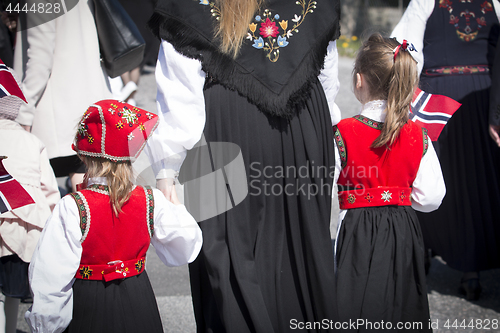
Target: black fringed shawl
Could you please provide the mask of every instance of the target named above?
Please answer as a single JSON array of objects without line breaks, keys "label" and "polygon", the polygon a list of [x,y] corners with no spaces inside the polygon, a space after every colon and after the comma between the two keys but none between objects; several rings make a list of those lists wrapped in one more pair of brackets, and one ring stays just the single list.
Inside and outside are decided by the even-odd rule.
[{"label": "black fringed shawl", "polygon": [[260,12],[256,14],[248,29],[248,35],[244,42],[236,59],[221,53],[219,49],[219,40],[213,36],[219,13],[214,1],[206,0],[159,0],[155,12],[148,23],[155,35],[171,43],[177,51],[186,56],[200,60],[204,71],[214,80],[230,89],[236,90],[262,111],[282,117],[292,117],[296,112],[296,105],[301,104],[308,96],[310,82],[316,78],[322,69],[329,42],[338,38],[339,33],[340,4],[338,0],[268,0]]}]

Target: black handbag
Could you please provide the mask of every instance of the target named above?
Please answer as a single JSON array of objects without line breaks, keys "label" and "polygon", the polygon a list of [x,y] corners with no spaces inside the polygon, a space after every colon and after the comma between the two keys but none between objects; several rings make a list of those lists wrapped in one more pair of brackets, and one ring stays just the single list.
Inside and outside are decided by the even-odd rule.
[{"label": "black handbag", "polygon": [[143,60],[145,48],[145,42],[134,22],[122,6],[117,0],[94,0],[94,5],[95,9],[94,16],[98,34],[101,56],[108,75],[113,78],[118,76],[139,66]]}]

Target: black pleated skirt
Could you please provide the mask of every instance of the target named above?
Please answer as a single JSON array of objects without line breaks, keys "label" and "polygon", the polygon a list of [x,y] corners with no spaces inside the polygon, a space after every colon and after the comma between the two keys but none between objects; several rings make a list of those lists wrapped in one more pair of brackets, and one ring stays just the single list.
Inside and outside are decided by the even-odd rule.
[{"label": "black pleated skirt", "polygon": [[500,225],[499,221],[500,211],[500,150],[494,144],[488,133],[489,91],[491,83],[489,75],[468,75],[464,76],[448,76],[432,78],[422,78],[421,85],[423,90],[448,96],[463,103],[445,127],[437,143],[441,166],[446,185],[447,193],[438,211],[418,215],[421,224],[426,246],[442,257],[450,267],[463,271],[478,271],[500,267]]},{"label": "black pleated skirt", "polygon": [[319,82],[314,82],[309,99],[294,118],[289,120],[261,112],[244,97],[217,84],[206,88],[205,95],[207,120],[204,135],[208,144],[219,142],[233,142],[241,149],[249,192],[244,200],[227,211],[200,223],[204,239],[202,251],[190,268],[191,287],[198,332],[258,332],[267,333],[292,331],[295,322],[334,320],[334,262],[329,231],[334,162],[332,126],[324,93]]},{"label": "black pleated skirt", "polygon": [[23,262],[17,254],[5,256],[0,258],[0,291],[6,296],[17,298],[26,299],[31,297],[28,278],[28,269],[29,263]]},{"label": "black pleated skirt", "polygon": [[433,332],[429,327],[430,316],[429,311],[424,263],[424,250],[421,230],[415,212],[411,207],[384,206],[352,209],[348,211],[343,221],[338,235],[336,252],[337,260],[336,286],[339,321],[343,323],[364,320],[360,326],[345,326],[349,332],[374,332],[378,331],[421,332]]},{"label": "black pleated skirt", "polygon": [[108,282],[77,279],[73,285],[73,318],[68,327],[64,332],[71,333],[162,333],[163,329],[155,297],[146,272],[139,275],[128,278]]}]

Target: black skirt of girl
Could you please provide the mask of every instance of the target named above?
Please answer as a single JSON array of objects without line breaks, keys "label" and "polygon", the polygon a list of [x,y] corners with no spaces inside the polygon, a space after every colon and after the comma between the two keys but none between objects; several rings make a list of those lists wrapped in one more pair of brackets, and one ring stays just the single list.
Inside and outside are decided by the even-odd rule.
[{"label": "black skirt of girl", "polygon": [[77,279],[73,286],[73,318],[64,333],[136,333],[140,332],[163,333],[163,328],[155,297],[147,274],[145,271],[139,275],[124,279],[115,280],[108,282]]},{"label": "black skirt of girl", "polygon": [[422,233],[414,210],[407,206],[385,206],[350,209],[342,222],[337,241],[337,303],[340,322],[356,321],[361,318],[363,324],[357,326],[348,332],[362,332],[389,331],[402,324],[407,326],[399,331],[416,332],[432,332],[429,323],[430,318],[427,294]]}]

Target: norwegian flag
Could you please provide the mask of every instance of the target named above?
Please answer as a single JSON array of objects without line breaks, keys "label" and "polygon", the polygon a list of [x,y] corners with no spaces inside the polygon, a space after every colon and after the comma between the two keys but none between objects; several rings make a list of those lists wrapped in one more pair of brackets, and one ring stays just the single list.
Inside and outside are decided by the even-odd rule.
[{"label": "norwegian flag", "polygon": [[12,95],[12,96],[16,96],[21,99],[27,104],[27,101],[17,82],[10,71],[8,67],[0,60],[0,98]]},{"label": "norwegian flag", "polygon": [[417,124],[426,129],[429,137],[433,141],[437,140],[442,130],[452,116],[461,105],[461,104],[446,96],[428,93],[417,88],[414,94],[409,117]]},{"label": "norwegian flag", "polygon": [[4,213],[8,211],[24,206],[35,203],[30,195],[26,191],[6,170],[3,165],[2,160],[7,157],[0,156],[0,213]]}]

